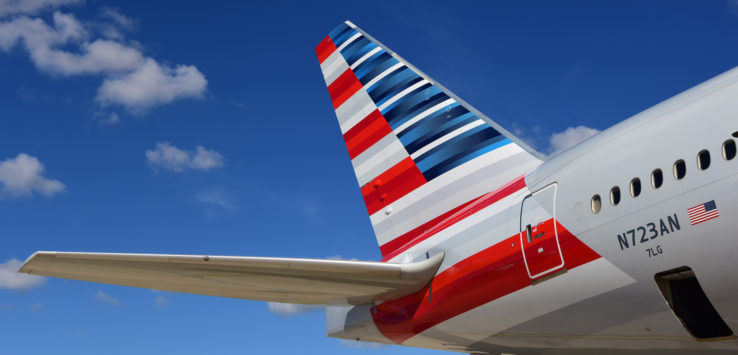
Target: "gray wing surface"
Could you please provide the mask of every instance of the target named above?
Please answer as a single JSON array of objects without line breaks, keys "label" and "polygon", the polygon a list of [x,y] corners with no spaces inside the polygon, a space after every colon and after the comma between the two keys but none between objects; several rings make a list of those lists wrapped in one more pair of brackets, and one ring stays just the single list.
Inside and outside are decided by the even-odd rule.
[{"label": "gray wing surface", "polygon": [[35,252],[24,264],[18,272],[38,275],[178,292],[267,301],[304,304],[363,304],[395,298],[418,291],[427,285],[435,274],[444,258],[442,253],[419,262],[404,264],[335,260],[248,257],[179,255],[56,252]]}]

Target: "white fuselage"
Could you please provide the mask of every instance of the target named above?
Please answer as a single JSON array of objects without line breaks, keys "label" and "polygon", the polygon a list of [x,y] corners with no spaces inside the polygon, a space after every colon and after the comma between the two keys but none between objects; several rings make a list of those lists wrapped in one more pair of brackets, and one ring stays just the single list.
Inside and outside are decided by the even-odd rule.
[{"label": "white fuselage", "polygon": [[[443,251],[446,256],[437,276],[439,286],[426,290],[419,305],[402,305],[409,314],[405,320],[382,318],[383,307],[338,309],[329,312],[329,334],[338,337],[477,353],[619,353],[627,350],[654,353],[736,352],[738,347],[733,335],[697,340],[674,313],[654,278],[657,274],[684,267],[689,268],[720,317],[731,330],[738,330],[738,286],[733,272],[738,264],[738,237],[732,225],[738,218],[738,158],[725,160],[722,146],[738,133],[738,70],[732,70],[627,120],[538,166],[524,177],[524,184],[499,198],[395,258],[391,261],[415,260]],[[692,226],[688,209],[713,200],[720,216]],[[547,219],[551,225],[549,245],[527,242],[526,224],[540,227],[543,237]],[[711,164],[705,170],[698,169],[698,153],[708,150]],[[683,159],[687,173],[680,179],[675,178],[674,163]],[[654,189],[651,174],[658,168],[662,171],[663,183]],[[592,198],[599,194],[602,208],[597,214],[592,211]],[[638,177],[641,192],[633,198],[630,183]],[[614,206],[610,197],[613,187],[619,187],[620,201]],[[528,282],[519,287],[493,294],[515,282]],[[551,251],[547,260],[534,259]],[[530,279],[521,281],[522,269]]]}]

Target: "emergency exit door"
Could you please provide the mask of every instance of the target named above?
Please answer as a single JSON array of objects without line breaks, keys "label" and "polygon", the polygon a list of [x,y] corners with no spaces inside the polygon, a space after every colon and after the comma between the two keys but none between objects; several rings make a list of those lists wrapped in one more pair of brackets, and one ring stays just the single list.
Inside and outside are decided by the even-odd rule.
[{"label": "emergency exit door", "polygon": [[564,269],[564,261],[561,252],[558,239],[555,214],[556,204],[556,192],[557,186],[555,183],[529,195],[523,200],[520,223],[520,242],[526,267],[531,280],[536,280]]}]

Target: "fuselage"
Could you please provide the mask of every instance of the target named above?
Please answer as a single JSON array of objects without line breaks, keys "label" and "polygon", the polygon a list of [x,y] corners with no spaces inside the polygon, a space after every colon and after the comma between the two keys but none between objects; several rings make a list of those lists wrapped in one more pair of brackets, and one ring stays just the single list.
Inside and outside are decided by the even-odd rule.
[{"label": "fuselage", "polygon": [[[738,261],[738,240],[732,225],[738,216],[738,158],[730,158],[731,142],[736,140],[738,125],[738,70],[732,70],[631,118],[546,161],[524,174],[507,182],[425,227],[424,233],[387,261],[394,262],[423,259],[442,251],[446,257],[434,281],[419,293],[381,304],[329,310],[329,336],[459,351],[486,353],[571,353],[646,351],[650,354],[703,351],[726,352],[738,351],[732,330],[738,329],[738,285],[733,272]],[[727,329],[683,320],[685,312],[704,312],[704,301],[691,293],[679,297],[679,289],[669,287],[670,280],[684,278],[696,280]],[[700,206],[709,210],[698,214]]]}]

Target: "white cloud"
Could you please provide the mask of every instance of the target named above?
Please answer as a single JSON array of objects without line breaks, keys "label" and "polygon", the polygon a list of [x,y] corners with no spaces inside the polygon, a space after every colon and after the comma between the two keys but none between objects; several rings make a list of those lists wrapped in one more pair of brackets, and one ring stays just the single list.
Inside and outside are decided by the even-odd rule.
[{"label": "white cloud", "polygon": [[166,170],[174,172],[183,172],[188,169],[197,170],[207,170],[223,166],[224,164],[224,157],[219,153],[213,150],[208,150],[201,146],[196,147],[196,151],[190,151],[182,150],[172,145],[168,142],[158,142],[154,150],[147,150],[145,153],[149,165],[155,170]]},{"label": "white cloud", "polygon": [[179,65],[173,68],[160,66],[157,62],[150,58],[135,70],[122,76],[106,79],[98,90],[96,100],[104,105],[118,104],[127,108],[132,112],[137,113],[155,106],[166,104],[181,98],[200,98],[205,90],[207,81],[202,73],[194,66]]},{"label": "white cloud", "polygon": [[20,153],[14,159],[10,158],[0,162],[0,196],[13,197],[19,197],[30,196],[35,192],[50,197],[65,190],[65,185],[59,181],[46,178],[42,176],[45,170],[44,166],[36,157],[30,156],[24,153]]},{"label": "white cloud", "polygon": [[115,298],[101,291],[97,291],[95,295],[95,299],[99,302],[100,302],[115,306],[119,306],[120,302]]},{"label": "white cloud", "polygon": [[115,10],[106,9],[102,15],[106,22],[81,22],[74,15],[57,12],[53,14],[51,24],[47,24],[43,19],[21,16],[0,23],[0,49],[8,52],[18,45],[28,52],[31,60],[39,70],[53,76],[102,75],[103,81],[94,100],[102,106],[119,105],[134,113],[141,114],[151,108],[187,98],[202,98],[207,86],[205,76],[193,65],[166,66],[143,54],[141,46],[134,42],[125,40],[123,32],[135,28],[136,22]]},{"label": "white cloud", "polygon": [[272,312],[284,317],[291,317],[296,315],[325,309],[325,306],[296,304],[273,302],[268,302],[268,309]]},{"label": "white cloud", "polygon": [[17,273],[23,263],[17,259],[11,259],[0,265],[0,288],[15,290],[24,290],[41,285],[45,282],[45,278],[38,276],[21,273]]},{"label": "white cloud", "polygon": [[110,8],[105,8],[102,12],[102,17],[112,20],[115,24],[119,26],[123,29],[129,31],[135,30],[138,26],[138,21],[127,16],[123,14],[116,9]]},{"label": "white cloud", "polygon": [[550,155],[555,155],[575,145],[600,132],[599,130],[583,126],[579,126],[575,127],[570,127],[562,132],[552,134],[549,141],[550,145],[549,152],[550,150]]},{"label": "white cloud", "polygon": [[200,204],[220,207],[224,209],[232,209],[236,208],[236,204],[230,196],[222,190],[218,189],[212,189],[208,190],[205,190],[198,193],[194,196],[193,201]]},{"label": "white cloud", "polygon": [[102,10],[101,15],[102,21],[95,21],[91,23],[101,34],[105,38],[121,41],[125,39],[125,33],[137,30],[139,21],[129,17],[121,13],[116,9],[110,8],[106,8]]},{"label": "white cloud", "polygon": [[37,67],[50,73],[68,76],[74,75],[108,73],[126,72],[139,69],[143,65],[144,57],[139,50],[108,40],[99,39],[89,43],[85,43],[80,46],[80,53],[72,53],[44,46],[32,49],[31,55]]},{"label": "white cloud", "polygon": [[102,125],[112,125],[116,124],[120,122],[120,119],[118,114],[113,112],[114,113],[110,113],[103,118],[102,118],[97,122]]},{"label": "white cloud", "polygon": [[155,298],[154,303],[156,307],[163,307],[167,305],[169,301],[168,300],[167,298],[160,294]]},{"label": "white cloud", "polygon": [[23,13],[28,14],[32,14],[45,9],[57,8],[63,5],[82,3],[84,0],[0,0],[0,17],[6,16],[12,14],[19,14]]}]

